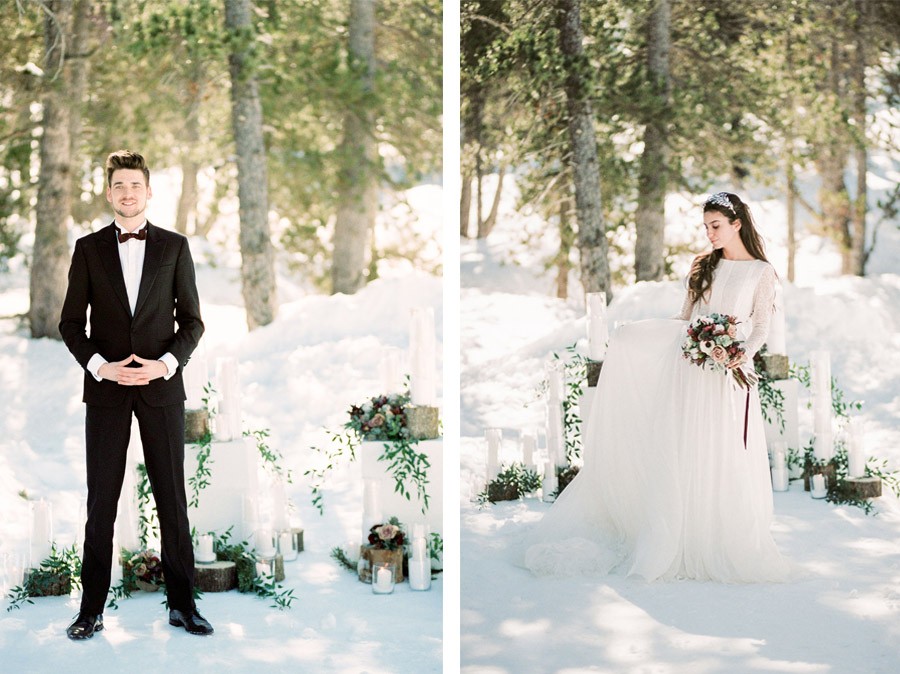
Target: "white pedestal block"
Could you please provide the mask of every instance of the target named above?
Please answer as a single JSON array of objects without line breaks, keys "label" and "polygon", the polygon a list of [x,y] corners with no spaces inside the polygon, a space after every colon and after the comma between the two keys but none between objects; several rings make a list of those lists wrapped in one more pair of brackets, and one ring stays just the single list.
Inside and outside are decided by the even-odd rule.
[{"label": "white pedestal block", "polygon": [[[378,500],[379,508],[385,520],[396,515],[409,534],[416,523],[426,523],[430,532],[442,534],[443,468],[443,439],[419,441],[415,447],[416,451],[427,456],[430,466],[427,472],[428,482],[426,489],[429,496],[429,507],[426,515],[421,512],[422,504],[417,496],[415,483],[408,479],[405,487],[411,496],[410,501],[395,491],[395,481],[389,470],[389,463],[377,461],[384,451],[384,441],[368,441],[361,443],[358,452],[361,474],[361,481],[372,480],[378,492]],[[362,503],[362,487],[360,487],[360,497]]]},{"label": "white pedestal block", "polygon": [[[259,454],[253,442],[243,439],[230,442],[212,442],[209,466],[211,474],[208,479],[209,485],[200,491],[198,508],[189,507],[189,522],[200,533],[214,531],[221,534],[232,526],[232,540],[247,540],[253,532],[244,530],[244,496],[258,500],[259,494],[258,468]],[[192,444],[185,447],[185,485],[188,502],[193,494],[187,480],[196,470],[199,445]]]},{"label": "white pedestal block", "polygon": [[772,381],[772,387],[783,392],[784,398],[784,415],[785,423],[783,435],[779,427],[776,414],[772,413],[772,423],[765,423],[765,433],[767,446],[771,449],[778,440],[783,441],[789,449],[799,450],[801,447],[799,438],[798,407],[799,381],[794,379]]}]

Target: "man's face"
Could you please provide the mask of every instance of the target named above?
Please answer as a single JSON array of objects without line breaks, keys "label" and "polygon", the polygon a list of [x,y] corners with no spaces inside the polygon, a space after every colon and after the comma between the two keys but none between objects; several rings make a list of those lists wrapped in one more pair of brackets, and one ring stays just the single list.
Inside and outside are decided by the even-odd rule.
[{"label": "man's face", "polygon": [[117,169],[112,173],[111,185],[107,188],[106,195],[107,200],[112,206],[115,213],[123,218],[134,218],[142,215],[146,209],[148,199],[152,196],[150,187],[145,181],[143,171],[136,169]]}]

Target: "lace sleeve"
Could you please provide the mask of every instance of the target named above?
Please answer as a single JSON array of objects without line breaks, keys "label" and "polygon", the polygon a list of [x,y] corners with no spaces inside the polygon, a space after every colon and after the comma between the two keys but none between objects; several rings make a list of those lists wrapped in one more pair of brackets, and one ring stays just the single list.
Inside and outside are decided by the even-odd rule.
[{"label": "lace sleeve", "polygon": [[757,285],[754,296],[751,318],[752,329],[744,344],[748,359],[752,361],[753,357],[766,340],[768,334],[773,312],[776,278],[774,268],[768,264]]},{"label": "lace sleeve", "polygon": [[690,293],[686,292],[684,301],[680,313],[674,317],[679,320],[689,320],[691,315],[693,304],[690,298]]}]

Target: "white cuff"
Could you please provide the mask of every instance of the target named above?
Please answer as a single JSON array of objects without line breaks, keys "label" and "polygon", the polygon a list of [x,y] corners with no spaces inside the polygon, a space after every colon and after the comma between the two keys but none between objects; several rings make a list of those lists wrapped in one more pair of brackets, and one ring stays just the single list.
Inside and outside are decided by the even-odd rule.
[{"label": "white cuff", "polygon": [[99,370],[102,365],[107,363],[108,361],[99,354],[94,354],[89,361],[86,367],[87,370],[98,382],[103,380],[99,374]]},{"label": "white cuff", "polygon": [[171,353],[167,352],[162,356],[158,359],[162,362],[167,366],[168,370],[168,374],[164,375],[164,380],[169,380],[175,373],[178,367],[178,361]]}]

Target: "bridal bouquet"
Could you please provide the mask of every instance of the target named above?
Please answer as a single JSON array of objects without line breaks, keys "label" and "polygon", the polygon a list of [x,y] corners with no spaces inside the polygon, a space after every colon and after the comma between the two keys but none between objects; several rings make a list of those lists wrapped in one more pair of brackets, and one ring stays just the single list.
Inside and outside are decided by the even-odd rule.
[{"label": "bridal bouquet", "polygon": [[687,329],[687,335],[682,345],[683,356],[692,363],[701,367],[726,374],[730,371],[739,387],[748,389],[757,383],[759,378],[754,369],[747,372],[740,368],[727,369],[727,364],[746,352],[737,337],[737,325],[739,321],[733,316],[714,313],[707,316],[700,316],[690,323]]}]

